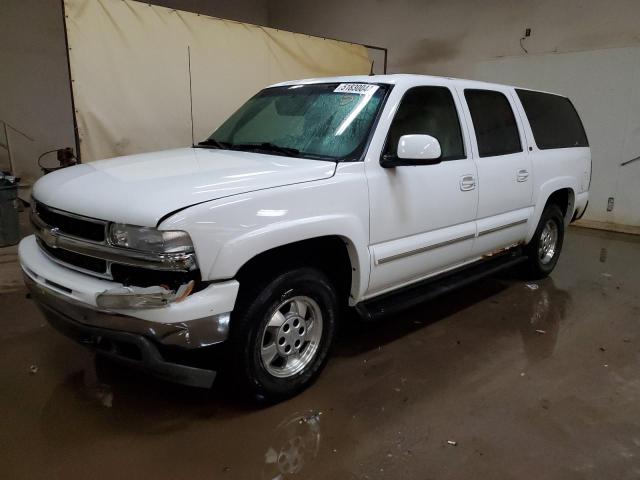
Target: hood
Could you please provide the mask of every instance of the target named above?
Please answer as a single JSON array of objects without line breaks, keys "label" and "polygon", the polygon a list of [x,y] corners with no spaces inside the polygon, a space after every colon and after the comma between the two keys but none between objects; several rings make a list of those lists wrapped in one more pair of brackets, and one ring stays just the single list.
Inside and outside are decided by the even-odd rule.
[{"label": "hood", "polygon": [[162,217],[173,211],[199,203],[234,195],[275,187],[329,178],[335,173],[336,164],[332,162],[246,152],[195,148],[186,148],[166,151],[118,157],[70,167],[44,176],[34,185],[33,196],[39,201],[54,208],[99,219],[143,226],[155,226]]}]

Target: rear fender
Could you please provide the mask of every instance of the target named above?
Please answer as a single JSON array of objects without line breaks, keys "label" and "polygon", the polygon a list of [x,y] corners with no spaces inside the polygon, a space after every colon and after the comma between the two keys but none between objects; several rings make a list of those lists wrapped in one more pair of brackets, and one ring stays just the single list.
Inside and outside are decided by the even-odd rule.
[{"label": "rear fender", "polygon": [[566,176],[554,178],[542,184],[538,192],[536,201],[528,232],[525,243],[529,243],[533,237],[545,207],[549,199],[554,192],[564,189],[569,189],[569,196],[567,210],[565,217],[565,225],[568,225],[573,215],[573,206],[575,202],[575,192],[578,191],[579,183],[575,177]]}]

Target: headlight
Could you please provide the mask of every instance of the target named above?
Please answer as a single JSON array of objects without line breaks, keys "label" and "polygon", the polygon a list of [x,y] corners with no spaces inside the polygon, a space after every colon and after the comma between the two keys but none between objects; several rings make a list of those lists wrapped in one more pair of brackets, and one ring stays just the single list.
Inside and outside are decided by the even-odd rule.
[{"label": "headlight", "polygon": [[111,224],[109,234],[111,243],[115,246],[148,252],[159,253],[192,253],[194,250],[190,236],[185,231],[163,231],[147,227],[141,227],[123,224]]}]

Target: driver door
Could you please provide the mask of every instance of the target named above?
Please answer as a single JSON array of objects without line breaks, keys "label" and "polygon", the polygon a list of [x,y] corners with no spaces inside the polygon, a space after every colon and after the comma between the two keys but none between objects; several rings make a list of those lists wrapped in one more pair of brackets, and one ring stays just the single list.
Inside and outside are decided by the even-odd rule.
[{"label": "driver door", "polygon": [[[468,130],[459,120],[463,118],[460,102],[455,91],[446,86],[429,85],[409,88],[404,93],[393,90],[388,105],[398,105],[385,138],[373,143],[365,166],[370,193],[370,252],[372,260],[368,297],[414,282],[470,260],[476,231],[476,214],[478,203],[478,190],[476,165],[471,154]],[[429,134],[440,142],[442,153],[441,162],[432,165],[402,166],[383,168],[379,163],[380,155],[395,156],[400,136],[409,134]]]}]

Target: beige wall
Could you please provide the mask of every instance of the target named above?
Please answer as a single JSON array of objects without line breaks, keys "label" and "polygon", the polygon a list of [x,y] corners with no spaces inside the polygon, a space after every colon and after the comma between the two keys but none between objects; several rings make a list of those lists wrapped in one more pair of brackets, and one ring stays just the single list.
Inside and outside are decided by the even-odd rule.
[{"label": "beige wall", "polygon": [[129,0],[65,0],[70,63],[82,162],[125,155],[183,147],[206,138],[247,99],[266,86],[291,79],[369,73],[370,64],[366,49],[360,45],[287,32]]},{"label": "beige wall", "polygon": [[65,146],[72,146],[74,142],[62,19],[60,9],[60,2],[55,0],[1,0],[0,5],[0,118],[33,137],[35,141],[31,142],[16,134],[10,134],[13,145],[14,158],[17,174],[27,178],[35,176],[39,173],[35,163],[38,155],[44,151]]},{"label": "beige wall", "polygon": [[468,62],[524,54],[518,42],[527,27],[532,29],[532,36],[524,41],[525,48],[533,53],[587,50],[640,44],[638,21],[640,17],[640,0],[391,0],[327,0],[305,3],[303,8],[298,0],[274,0],[269,3],[269,26],[318,35],[324,35],[355,42],[389,47],[389,71],[393,73],[426,73],[440,75],[464,76],[469,73]]},{"label": "beige wall", "polygon": [[[593,225],[624,230],[640,227],[640,188],[640,161],[624,167],[620,164],[640,154],[640,89],[637,85],[640,77],[640,0],[403,0],[393,1],[365,0],[348,2],[333,0],[310,3],[302,10],[294,0],[278,0],[270,3],[269,19],[272,26],[389,47],[389,73],[421,73],[477,79],[557,92],[571,97],[581,115],[591,143],[593,158],[593,175],[589,206],[585,218]],[[519,42],[526,28],[532,28],[531,36],[523,41],[524,51]],[[608,198],[615,198],[614,211],[607,211]]]},{"label": "beige wall", "polygon": [[153,0],[144,2],[176,9],[203,14],[220,18],[261,25],[266,25],[268,20],[268,0]]},{"label": "beige wall", "polygon": [[[8,122],[35,139],[33,143],[16,134],[10,135],[14,148],[14,162],[16,173],[28,182],[33,181],[40,173],[36,165],[37,156],[44,151],[74,145],[71,105],[60,0],[0,0],[0,119]],[[263,24],[267,23],[267,0],[154,0],[148,2],[245,22]],[[0,151],[0,169],[7,169],[6,157]]]},{"label": "beige wall", "polygon": [[[640,14],[640,1],[636,0],[383,0],[322,0],[305,2],[284,0],[154,0],[157,4],[289,30],[389,47],[389,72],[411,72],[482,78],[497,81],[511,81],[543,89],[541,76],[527,74],[554,63],[546,55],[640,45],[640,31],[636,25]],[[36,177],[39,172],[35,165],[36,156],[45,150],[73,145],[72,122],[65,51],[59,0],[0,0],[0,119],[6,120],[35,138],[34,144],[14,134],[18,173],[26,177]],[[634,172],[612,168],[637,150],[637,132],[622,139],[625,149],[620,148],[620,158],[595,158],[595,162],[608,162],[594,168],[603,183],[593,189],[600,201],[589,207],[598,218],[603,218],[606,198],[627,196],[628,192],[618,191],[608,186]],[[589,87],[601,81],[594,78],[579,91],[565,92],[576,97],[581,112],[597,112],[584,120],[589,131],[598,133],[601,107],[589,93]],[[507,73],[485,64],[511,57]],[[528,26],[533,34],[523,42],[530,55],[526,56],[518,41]],[[600,72],[599,78],[611,85],[627,84],[621,79],[607,80],[607,72]],[[563,83],[564,77],[549,80],[550,90]],[[595,145],[602,152],[613,151],[608,145]],[[517,59],[522,59],[527,66],[517,70]],[[548,74],[567,75],[551,67]],[[639,163],[627,168],[639,169]],[[637,203],[634,196],[627,203]],[[380,67],[380,56],[375,67]]]}]

